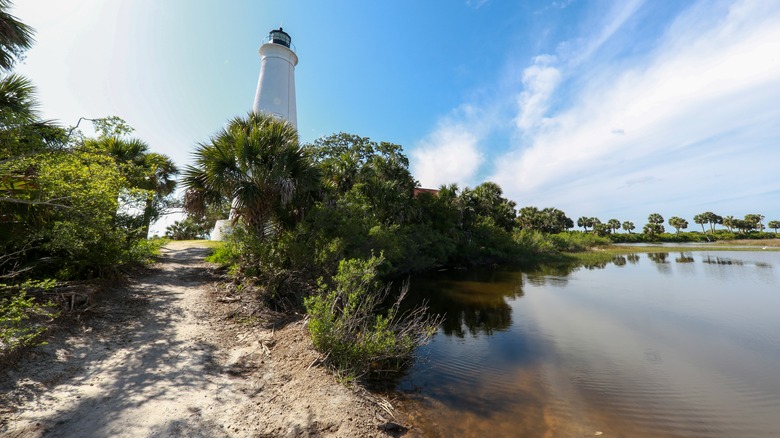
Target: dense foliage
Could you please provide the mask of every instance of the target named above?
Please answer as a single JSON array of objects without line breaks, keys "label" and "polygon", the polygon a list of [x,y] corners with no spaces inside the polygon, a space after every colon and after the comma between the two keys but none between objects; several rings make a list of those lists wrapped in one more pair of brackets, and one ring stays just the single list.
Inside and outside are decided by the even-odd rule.
[{"label": "dense foliage", "polygon": [[[374,252],[383,252],[385,261],[381,271],[386,277],[454,263],[465,264],[512,261],[523,251],[512,238],[515,222],[514,203],[503,197],[499,186],[490,182],[460,191],[457,186],[442,187],[438,193],[422,192],[415,195],[416,182],[408,170],[409,163],[400,146],[340,132],[305,147],[298,157],[309,160],[311,170],[303,180],[293,172],[274,177],[273,181],[286,180],[285,186],[300,191],[287,196],[287,203],[278,202],[270,213],[257,214],[261,219],[244,222],[248,229],[240,235],[255,234],[261,245],[271,249],[264,251],[255,250],[255,256],[241,255],[245,269],[268,272],[269,269],[257,269],[256,263],[274,267],[271,271],[297,272],[296,276],[311,284],[319,277],[331,277],[342,259],[367,259]],[[240,191],[231,183],[211,183],[213,175],[225,175],[224,163],[232,163],[230,158],[210,156],[214,141],[207,147],[201,147],[196,154],[199,165],[186,171],[188,209],[196,212],[210,203],[230,203],[233,196],[233,218],[246,216],[241,195],[248,190]],[[294,167],[278,165],[275,156],[286,153],[271,149],[266,151],[270,155],[257,162],[271,169],[253,169],[252,174],[265,174]],[[258,258],[257,253],[274,254],[270,259]],[[256,183],[257,188],[265,186],[265,179]],[[312,184],[311,176],[317,177],[316,186]],[[261,126],[269,121],[256,120]],[[267,231],[272,224],[273,234]]]},{"label": "dense foliage", "polygon": [[29,125],[0,125],[0,135],[7,140],[0,147],[6,158],[0,162],[0,246],[4,252],[0,258],[0,277],[17,279],[50,277],[65,280],[99,277],[109,274],[122,264],[133,261],[139,240],[145,239],[149,222],[161,213],[165,197],[172,192],[175,183],[170,177],[176,169],[166,156],[147,152],[142,148],[136,152],[136,162],[122,161],[108,145],[137,142],[114,138],[85,139],[67,143],[65,129],[34,119]]}]

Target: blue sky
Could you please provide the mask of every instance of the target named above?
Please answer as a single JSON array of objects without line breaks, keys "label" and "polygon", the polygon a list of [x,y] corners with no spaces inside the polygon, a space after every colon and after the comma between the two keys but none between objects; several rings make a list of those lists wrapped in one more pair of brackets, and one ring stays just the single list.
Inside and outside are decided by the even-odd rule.
[{"label": "blue sky", "polygon": [[369,1],[55,0],[17,0],[12,12],[37,30],[37,43],[17,70],[31,78],[38,87],[43,115],[71,126],[78,118],[117,115],[126,119],[155,151],[169,154],[180,166],[188,163],[191,151],[230,119],[251,110],[259,71],[258,47],[268,31],[281,25],[291,34],[300,61],[296,69],[298,120],[302,142],[341,131],[402,144],[410,158],[414,176],[427,188],[455,181],[462,187],[495,180],[519,206],[559,207],[575,220],[583,215],[634,221],[640,229],[650,212],[686,217],[694,230],[693,215],[705,211],[738,217],[757,212],[780,221],[780,1],[588,1],[578,0],[528,1],[464,0],[373,2]]}]

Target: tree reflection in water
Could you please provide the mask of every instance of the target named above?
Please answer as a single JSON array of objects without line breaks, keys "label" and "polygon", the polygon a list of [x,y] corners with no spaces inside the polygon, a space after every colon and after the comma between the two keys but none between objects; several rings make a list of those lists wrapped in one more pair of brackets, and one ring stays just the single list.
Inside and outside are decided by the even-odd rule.
[{"label": "tree reflection in water", "polygon": [[506,330],[511,324],[511,308],[507,303],[507,299],[516,299],[523,296],[523,278],[521,273],[487,269],[473,269],[468,271],[458,270],[417,277],[412,283],[410,296],[419,302],[425,300],[431,313],[445,315],[441,328],[444,334],[462,338],[467,334],[474,336],[481,334],[491,335],[495,331]]},{"label": "tree reflection in water", "polygon": [[669,253],[663,252],[659,252],[655,253],[649,252],[651,253],[647,253],[648,258],[652,261],[659,264],[663,264],[667,263],[667,260],[669,256]]},{"label": "tree reflection in water", "polygon": [[675,258],[676,263],[691,263],[695,262],[695,260],[689,253],[685,253],[681,252],[679,257]]}]

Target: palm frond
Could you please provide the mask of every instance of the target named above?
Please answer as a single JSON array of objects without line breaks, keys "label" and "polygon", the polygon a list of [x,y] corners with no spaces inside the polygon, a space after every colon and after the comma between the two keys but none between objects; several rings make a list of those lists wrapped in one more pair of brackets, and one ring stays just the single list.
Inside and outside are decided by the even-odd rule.
[{"label": "palm frond", "polygon": [[34,42],[34,30],[29,26],[21,22],[14,16],[8,12],[12,4],[10,0],[0,0],[0,70],[9,70],[19,58],[23,52],[30,48]]}]

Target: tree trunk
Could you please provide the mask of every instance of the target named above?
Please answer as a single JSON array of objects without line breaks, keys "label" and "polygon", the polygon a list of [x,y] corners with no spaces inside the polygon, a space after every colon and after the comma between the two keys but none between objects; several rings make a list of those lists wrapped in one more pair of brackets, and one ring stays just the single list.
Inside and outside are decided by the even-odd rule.
[{"label": "tree trunk", "polygon": [[146,200],[143,215],[142,238],[146,239],[148,236],[150,226],[151,218],[153,211],[153,195],[149,195]]}]

